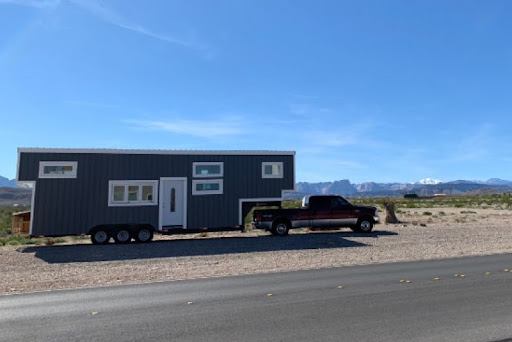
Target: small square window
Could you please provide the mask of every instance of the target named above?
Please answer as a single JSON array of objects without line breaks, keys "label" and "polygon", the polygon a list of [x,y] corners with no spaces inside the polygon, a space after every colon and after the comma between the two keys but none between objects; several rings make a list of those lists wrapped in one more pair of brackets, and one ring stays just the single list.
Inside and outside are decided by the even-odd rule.
[{"label": "small square window", "polygon": [[263,162],[262,165],[262,178],[283,178],[283,162]]}]

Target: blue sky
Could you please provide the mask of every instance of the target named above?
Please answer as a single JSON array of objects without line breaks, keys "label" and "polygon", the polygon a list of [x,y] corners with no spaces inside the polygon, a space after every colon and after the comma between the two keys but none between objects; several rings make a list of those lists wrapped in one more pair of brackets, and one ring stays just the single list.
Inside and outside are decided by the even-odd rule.
[{"label": "blue sky", "polygon": [[510,1],[354,1],[215,0],[191,1],[0,0],[0,175],[15,178],[16,147],[55,147],[164,149],[264,149],[297,151],[297,180],[314,182],[347,179],[353,182],[407,182],[429,177],[442,180],[503,178],[512,180],[512,26]]}]

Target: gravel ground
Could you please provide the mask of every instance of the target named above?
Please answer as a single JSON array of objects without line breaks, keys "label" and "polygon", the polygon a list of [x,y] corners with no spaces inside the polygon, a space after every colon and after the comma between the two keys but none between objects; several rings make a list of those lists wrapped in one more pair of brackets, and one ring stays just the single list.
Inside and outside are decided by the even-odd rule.
[{"label": "gravel ground", "polygon": [[243,234],[235,232],[170,236],[159,236],[151,244],[140,244],[95,246],[88,243],[80,243],[72,245],[16,247],[0,247],[0,293],[13,293],[94,286],[147,282],[306,269],[402,261],[406,261],[504,253],[512,253],[512,210],[436,208],[408,209],[396,216],[406,223],[392,225],[378,224],[372,234],[357,234],[345,229],[333,231],[294,231],[286,238],[274,237],[265,232],[253,231]]}]

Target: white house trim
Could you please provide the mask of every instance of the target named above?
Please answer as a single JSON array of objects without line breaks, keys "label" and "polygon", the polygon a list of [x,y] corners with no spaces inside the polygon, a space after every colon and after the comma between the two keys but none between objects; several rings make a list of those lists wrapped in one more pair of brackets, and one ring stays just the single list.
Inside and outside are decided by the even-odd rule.
[{"label": "white house trim", "polygon": [[240,150],[236,151],[226,150],[158,150],[136,149],[102,149],[88,148],[90,149],[82,148],[22,148],[18,148],[18,153],[85,153],[108,154],[158,154],[181,155],[295,155],[296,151],[246,150]]},{"label": "white house trim", "polygon": [[[208,195],[223,194],[223,179],[198,179],[192,181],[192,195]],[[219,190],[196,190],[196,185],[201,183],[204,184],[214,184],[218,183],[219,185]]]},{"label": "white house trim", "polygon": [[[109,180],[108,199],[108,207],[115,207],[124,206],[122,207],[131,206],[139,206],[158,205],[158,180]],[[141,186],[148,185],[153,185],[153,201],[144,201],[140,197],[138,201],[131,201],[131,202],[126,199],[122,202],[114,202],[112,197],[113,193],[113,187],[116,185],[128,186],[133,185]],[[139,194],[141,197],[142,193]]]},{"label": "white house trim", "polygon": [[[221,177],[222,179],[224,172],[224,162],[193,162],[193,166],[192,170],[193,174],[193,177],[198,178],[212,178],[217,177],[217,178]],[[212,166],[214,165],[219,165],[220,167],[220,173],[216,174],[200,174],[196,173],[196,167],[201,166]]]},{"label": "white house trim", "polygon": [[243,216],[242,206],[244,202],[254,202],[252,203],[261,202],[280,202],[284,199],[282,197],[280,198],[243,198],[239,199],[239,224],[240,226],[244,224],[242,214]]},{"label": "white house trim", "polygon": [[[262,177],[263,179],[270,178],[284,178],[284,175],[283,162],[262,162]],[[280,173],[276,174],[266,174],[265,171],[265,167],[268,166],[273,166],[276,165],[279,167]]]},{"label": "white house trim", "polygon": [[33,232],[34,213],[35,203],[36,182],[36,181],[24,181],[26,182],[21,182],[18,184],[29,185],[32,191],[31,196],[31,205],[30,209],[31,213],[29,229],[29,235],[32,236]]},{"label": "white house trim", "polygon": [[[77,178],[77,172],[78,162],[76,161],[40,161],[39,164],[39,178]],[[71,166],[73,171],[69,174],[59,174],[45,173],[44,170],[46,166]]]}]

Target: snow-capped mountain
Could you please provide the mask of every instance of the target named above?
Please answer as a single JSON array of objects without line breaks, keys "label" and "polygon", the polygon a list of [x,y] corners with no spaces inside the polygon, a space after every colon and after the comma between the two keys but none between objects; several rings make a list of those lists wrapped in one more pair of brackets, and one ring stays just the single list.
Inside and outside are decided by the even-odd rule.
[{"label": "snow-capped mountain", "polygon": [[415,184],[430,185],[434,185],[438,184],[443,183],[443,181],[435,179],[429,178],[424,178],[426,179],[422,179],[417,182],[412,183]]}]

